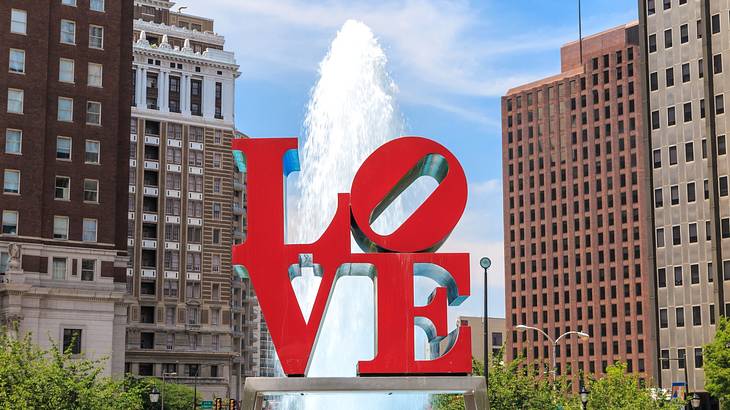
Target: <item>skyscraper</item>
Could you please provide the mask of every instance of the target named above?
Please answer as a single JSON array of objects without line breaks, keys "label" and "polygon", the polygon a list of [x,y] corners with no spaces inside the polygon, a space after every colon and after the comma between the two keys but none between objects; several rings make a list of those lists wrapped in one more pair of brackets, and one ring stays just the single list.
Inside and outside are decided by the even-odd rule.
[{"label": "skyscraper", "polygon": [[105,374],[122,374],[124,359],[124,326],[126,311],[124,297],[126,254],[125,198],[127,194],[129,117],[131,46],[127,40],[132,34],[132,0],[60,0],[35,2],[8,0],[0,3],[0,125],[0,161],[2,229],[0,233],[0,320],[3,326],[17,326],[21,333],[32,332],[35,342],[47,346],[50,338],[66,349],[95,358],[109,356]]},{"label": "skyscraper", "polygon": [[591,335],[587,340],[571,335],[561,339],[556,350],[557,374],[569,374],[576,382],[580,371],[600,374],[614,361],[626,361],[630,371],[652,378],[655,367],[655,347],[650,278],[653,270],[650,220],[651,216],[647,143],[642,120],[639,33],[638,23],[631,23],[567,44],[561,48],[561,73],[508,91],[502,102],[505,259],[508,346],[507,359],[523,356],[538,368],[540,362],[549,368],[553,345],[535,331],[517,333],[516,325],[537,327],[554,339],[569,331],[581,331]]},{"label": "skyscraper", "polygon": [[234,54],[224,50],[224,38],[214,32],[214,22],[209,19],[171,11],[172,2],[137,0],[134,11],[134,41],[132,118],[130,138],[128,203],[129,245],[128,290],[131,302],[126,347],[126,370],[135,375],[160,377],[164,374],[175,382],[196,385],[206,398],[240,398],[242,330],[242,279],[233,272],[230,257],[232,244],[244,236],[244,180],[230,151],[231,141],[236,135],[234,120],[235,81],[239,74]]},{"label": "skyscraper", "polygon": [[725,113],[724,93],[730,88],[730,80],[724,67],[729,58],[730,38],[730,5],[725,1],[695,0],[641,0],[639,4],[642,36],[642,47],[647,58],[644,93],[646,115],[651,119],[646,125],[652,151],[654,207],[653,231],[656,244],[656,276],[659,332],[660,379],[663,387],[670,387],[672,382],[684,382],[687,370],[689,392],[704,391],[702,346],[713,340],[716,318],[729,310],[727,296],[730,291],[730,200],[728,184],[730,158],[727,154],[726,135],[730,120]]}]

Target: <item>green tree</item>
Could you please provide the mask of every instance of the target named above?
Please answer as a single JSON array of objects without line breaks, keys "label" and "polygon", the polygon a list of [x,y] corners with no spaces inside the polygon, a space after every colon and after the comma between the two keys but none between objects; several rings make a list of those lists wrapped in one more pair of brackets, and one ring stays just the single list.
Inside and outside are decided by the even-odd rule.
[{"label": "green tree", "polygon": [[717,325],[715,337],[711,343],[705,346],[703,352],[704,358],[705,388],[711,395],[720,399],[723,410],[730,410],[730,320],[726,317],[721,317]]},{"label": "green tree", "polygon": [[[508,363],[504,363],[500,354],[491,358],[489,369],[489,383],[488,394],[491,410],[512,410],[517,408],[527,410],[536,410],[553,409],[566,406],[569,402],[567,385],[562,378],[553,383],[549,378],[539,376],[532,366],[526,366],[521,358]],[[464,403],[462,395],[435,395],[432,401],[433,410],[464,410]],[[483,375],[483,364],[473,359],[473,375]]]},{"label": "green tree", "polygon": [[587,407],[592,410],[615,410],[626,409],[647,410],[670,409],[675,410],[683,404],[675,400],[668,400],[664,397],[655,398],[651,389],[641,386],[638,376],[634,374],[628,374],[626,364],[617,363],[608,367],[605,375],[599,379],[589,381],[589,392]]},{"label": "green tree", "polygon": [[142,404],[139,393],[134,389],[127,389],[124,381],[117,381],[100,376],[103,366],[103,360],[92,360],[72,358],[71,351],[63,352],[54,343],[50,349],[43,349],[32,343],[30,335],[20,338],[12,337],[8,332],[0,331],[0,410],[95,410],[99,409],[122,410],[142,410]]},{"label": "green tree", "polygon": [[[139,379],[128,379],[128,384],[134,388],[143,403],[143,410],[157,410],[161,408],[161,399],[157,404],[149,402],[149,394],[154,385],[164,396],[165,410],[188,410],[192,408],[193,398],[195,393],[194,389],[186,385],[171,383],[166,381],[163,389],[163,383],[159,378],[151,378]],[[196,402],[200,405],[200,394],[198,394]]]}]

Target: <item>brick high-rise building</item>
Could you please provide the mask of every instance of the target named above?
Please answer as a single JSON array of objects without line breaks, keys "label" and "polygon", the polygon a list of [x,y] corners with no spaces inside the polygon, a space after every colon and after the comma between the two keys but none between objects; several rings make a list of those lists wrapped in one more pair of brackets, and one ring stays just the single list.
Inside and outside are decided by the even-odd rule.
[{"label": "brick high-rise building", "polygon": [[568,331],[582,331],[591,335],[587,341],[570,335],[559,342],[557,353],[557,373],[570,375],[577,382],[579,371],[601,374],[607,366],[619,360],[627,362],[630,371],[651,378],[654,374],[656,357],[651,275],[653,271],[651,232],[651,207],[648,144],[642,121],[640,66],[643,62],[639,47],[639,28],[636,22],[583,38],[582,44],[573,41],[561,48],[561,73],[511,90],[502,99],[506,313],[508,338],[506,355],[509,360],[524,355],[530,363],[550,365],[552,345],[535,331],[517,333],[516,325],[534,326],[544,331],[554,339]]},{"label": "brick high-rise building", "polygon": [[110,357],[105,374],[122,374],[124,361],[124,330],[126,310],[124,299],[126,256],[126,200],[127,192],[130,83],[131,47],[127,40],[132,34],[132,0],[53,0],[38,2],[6,0],[0,3],[0,136],[0,161],[2,229],[0,233],[0,323],[10,326],[17,324],[21,333],[32,332],[37,343],[48,346],[49,337],[75,353],[83,352],[92,357]]},{"label": "brick high-rise building", "polygon": [[245,337],[245,325],[256,312],[247,308],[246,278],[235,274],[231,262],[231,245],[245,237],[245,180],[242,158],[233,158],[230,141],[236,137],[234,114],[235,81],[239,74],[234,54],[224,50],[224,38],[213,32],[214,24],[210,19],[172,11],[173,2],[161,0],[135,0],[134,38],[130,35],[126,41],[133,42],[133,91],[129,167],[129,247],[128,290],[131,301],[126,347],[126,370],[132,374],[144,376],[166,376],[178,383],[195,384],[205,397],[240,398],[242,378],[250,374],[251,351],[244,351],[250,339]]},{"label": "brick high-rise building", "polygon": [[724,96],[730,89],[729,61],[730,57],[730,3],[726,0],[640,0],[639,7],[644,53],[647,57],[644,93],[646,115],[651,119],[645,126],[652,152],[654,201],[654,223],[651,228],[655,235],[656,247],[656,271],[659,335],[660,379],[662,387],[670,387],[673,382],[684,382],[687,370],[689,392],[704,392],[702,346],[714,338],[716,318],[730,311],[730,191],[729,184],[730,164],[726,135],[730,126],[730,118],[726,113]]}]

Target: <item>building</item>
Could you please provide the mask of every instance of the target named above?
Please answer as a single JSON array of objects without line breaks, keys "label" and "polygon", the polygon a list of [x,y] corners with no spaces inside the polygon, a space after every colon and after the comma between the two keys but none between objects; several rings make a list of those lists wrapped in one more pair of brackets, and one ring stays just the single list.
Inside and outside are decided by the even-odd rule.
[{"label": "building", "polygon": [[730,59],[730,4],[726,1],[694,0],[641,0],[639,4],[644,53],[648,56],[644,87],[645,115],[652,120],[645,124],[646,133],[651,136],[654,221],[653,230],[656,244],[656,278],[659,331],[660,382],[663,387],[670,387],[672,382],[684,382],[687,369],[689,392],[704,391],[702,346],[714,338],[716,318],[730,309],[727,296],[730,291],[730,201],[728,183],[730,168],[726,137],[730,119],[725,113],[724,95],[730,88],[730,77],[724,67]]},{"label": "building", "polygon": [[561,49],[561,73],[508,91],[502,100],[506,312],[508,333],[506,357],[510,360],[521,355],[534,364],[549,366],[552,350],[551,343],[535,331],[518,333],[514,327],[521,325],[537,327],[555,339],[569,331],[583,331],[591,336],[586,342],[575,336],[562,338],[556,353],[557,373],[570,375],[575,383],[580,372],[601,374],[614,361],[626,361],[629,370],[646,378],[654,378],[656,356],[651,275],[653,271],[651,231],[651,208],[648,142],[643,127],[641,99],[643,80],[640,75],[642,57],[639,47],[639,26],[632,22],[565,45]]},{"label": "building", "polygon": [[[478,361],[483,362],[484,358],[484,322],[483,317],[463,316],[458,319],[459,326],[469,325],[471,330],[472,357]],[[487,341],[488,345],[488,350],[491,355],[496,356],[503,352],[503,348],[506,348],[505,343],[506,337],[505,318],[499,318],[489,317],[488,322],[488,331],[489,333]],[[448,339],[444,339],[439,344],[439,348],[440,352],[445,352],[448,346]]]},{"label": "building", "polygon": [[131,35],[132,1],[66,0],[39,2],[8,0],[0,3],[0,70],[0,159],[2,229],[0,233],[0,324],[32,334],[36,343],[48,348],[50,338],[65,349],[94,358],[108,357],[105,375],[120,375],[124,369],[124,328],[126,313],[124,287],[127,250],[124,201],[127,189],[128,151],[124,141],[129,133],[130,73],[124,68],[131,64],[131,48],[128,41],[119,41]]},{"label": "building", "polygon": [[239,74],[234,54],[224,50],[224,37],[214,33],[213,20],[172,11],[173,2],[158,0],[136,0],[134,6],[134,38],[132,71],[134,93],[130,139],[128,202],[128,239],[130,262],[126,273],[130,304],[126,344],[126,371],[135,375],[166,377],[177,382],[196,386],[207,400],[215,397],[241,399],[241,351],[245,344],[242,328],[246,320],[243,309],[245,284],[231,267],[231,246],[244,238],[245,218],[245,179],[231,153],[231,140],[236,137],[234,118],[235,81]]}]

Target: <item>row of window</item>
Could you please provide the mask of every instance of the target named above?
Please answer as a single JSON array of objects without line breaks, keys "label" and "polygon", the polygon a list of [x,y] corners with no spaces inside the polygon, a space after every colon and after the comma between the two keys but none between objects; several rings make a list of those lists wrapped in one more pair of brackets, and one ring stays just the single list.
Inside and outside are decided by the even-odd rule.
[{"label": "row of window", "polygon": [[[198,364],[185,364],[183,375],[186,377],[196,377],[203,376],[201,371],[202,365]],[[138,369],[136,374],[139,376],[155,376],[154,363],[137,363]],[[178,363],[162,363],[162,372],[167,373],[178,373]],[[200,344],[199,341],[193,342],[192,340],[200,337],[202,335],[196,334],[189,335],[189,346],[193,346],[192,343],[196,343],[192,349],[196,350],[198,345]],[[209,365],[210,377],[218,377],[218,365]],[[128,362],[125,365],[125,374],[132,374],[132,363]]]},{"label": "row of window", "polygon": [[[682,246],[682,226],[676,225],[671,228],[672,246]],[[687,235],[689,243],[698,243],[698,223],[690,223],[687,225],[688,229]],[[730,238],[730,219],[726,218],[723,218],[720,225],[721,229],[721,236],[724,240]],[[656,228],[656,245],[659,249],[665,247],[665,228]],[[710,224],[709,220],[706,224],[706,240],[710,242],[711,238]]]},{"label": "row of window", "polygon": [[[10,32],[16,34],[27,35],[27,24],[28,18],[26,10],[16,9],[11,9],[11,17]],[[60,43],[70,45],[76,45],[77,26],[76,22],[72,20],[62,19],[60,23]],[[94,49],[103,49],[104,45],[104,27],[90,24],[88,35],[88,47]],[[103,7],[103,0],[100,5]]]},{"label": "row of window", "polygon": [[[683,84],[691,81],[691,68],[690,63],[683,63],[681,66],[681,80]],[[675,78],[674,67],[665,68],[665,84],[667,88],[675,86]],[[650,75],[650,91],[656,91],[659,89],[659,85],[658,72],[652,72]],[[713,60],[714,65],[713,66],[715,72],[722,72],[722,60],[721,55],[717,54]],[[704,77],[703,61],[701,58],[698,62],[698,75],[700,79]]]},{"label": "row of window", "polygon": [[[2,234],[7,235],[17,235],[19,223],[19,212],[15,210],[3,210],[2,217]],[[69,240],[69,217],[65,216],[54,216],[53,225],[53,239],[64,240]],[[97,242],[98,223],[97,219],[83,218],[82,227],[82,241],[87,242]]]},{"label": "row of window", "polygon": [[[702,309],[700,305],[691,307],[692,323],[693,326],[702,326]],[[675,325],[677,328],[681,328],[685,327],[685,307],[675,307]],[[659,316],[660,328],[665,329],[669,327],[668,313],[668,309],[662,307],[659,311]],[[709,311],[710,325],[715,324],[714,306],[710,305]]]},{"label": "row of window", "polygon": [[[672,270],[674,274],[674,286],[684,286],[684,270],[682,266],[673,266]],[[700,264],[690,264],[690,283],[693,285],[700,284]],[[659,289],[667,287],[667,268],[657,268],[657,281]],[[725,260],[723,263],[723,280],[730,280],[730,260]],[[714,283],[714,275],[712,263],[708,261],[707,266],[707,283]]]},{"label": "row of window", "polygon": [[[21,89],[8,88],[7,112],[15,114],[24,114],[24,109],[25,91]],[[73,122],[74,108],[74,98],[59,97],[57,108],[57,120],[63,122]],[[86,124],[100,126],[102,121],[101,115],[102,111],[101,103],[94,101],[87,101],[86,106]]]},{"label": "row of window", "polygon": [[[9,72],[16,74],[26,74],[26,54],[25,50],[11,48],[9,51]],[[75,84],[75,59],[60,58],[59,62],[58,81],[64,83]],[[87,86],[100,88],[103,87],[103,65],[97,63],[89,62],[87,68]]]},{"label": "row of window", "polygon": [[[647,15],[651,15],[655,14],[656,10],[656,0],[647,0]],[[663,10],[665,11],[671,9],[672,5],[672,0],[663,0]],[[686,4],[688,0],[678,0],[680,6]]]},{"label": "row of window", "polygon": [[[105,12],[105,0],[89,0],[89,9],[93,11],[101,12]],[[69,6],[77,7],[77,0],[61,0],[61,4]]]},{"label": "row of window", "polygon": [[[694,141],[689,141],[684,144],[684,155],[685,163],[690,163],[695,160],[694,145]],[[727,144],[725,135],[719,135],[717,138],[717,155],[727,155]],[[668,147],[669,166],[678,165],[678,150],[676,144]],[[662,167],[662,150],[659,148],[653,150],[652,156],[654,169],[658,169]],[[707,158],[707,142],[705,138],[701,142],[701,152],[703,160]]]},{"label": "row of window", "polygon": [[[687,102],[682,105],[683,119],[684,123],[692,122],[693,116],[692,102]],[[674,126],[677,124],[676,111],[676,107],[672,106],[667,108],[666,122],[666,126]],[[662,125],[661,115],[659,110],[654,110],[651,114],[651,124],[652,130],[658,130]],[[715,96],[715,114],[720,115],[724,114],[724,94],[719,94]],[[705,108],[704,99],[699,100],[700,118],[705,118]]]},{"label": "row of window", "polygon": [[[22,130],[10,129],[6,129],[5,140],[5,147],[4,152],[7,154],[21,155],[23,150],[23,134]],[[63,161],[72,161],[72,138],[66,137],[58,136],[56,142],[56,154],[55,159]],[[100,142],[93,140],[85,140],[84,160],[85,164],[100,164]]]},{"label": "row of window", "polygon": [[[660,365],[662,370],[671,370],[671,361],[676,361],[678,369],[684,369],[687,365],[686,348],[679,348],[677,351],[677,358],[671,358],[669,349],[662,349],[660,353]],[[703,358],[703,349],[698,347],[694,349],[694,369],[703,368],[704,361]]]}]

